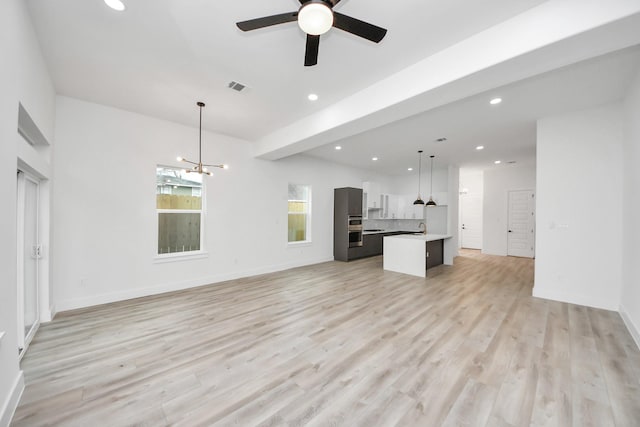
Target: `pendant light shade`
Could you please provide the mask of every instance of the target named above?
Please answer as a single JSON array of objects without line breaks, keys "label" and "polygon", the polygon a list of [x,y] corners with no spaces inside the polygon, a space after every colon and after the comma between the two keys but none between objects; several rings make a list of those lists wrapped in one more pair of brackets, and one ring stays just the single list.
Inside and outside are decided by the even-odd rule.
[{"label": "pendant light shade", "polygon": [[194,165],[191,169],[186,169],[185,172],[192,172],[201,174],[205,174],[211,176],[212,174],[208,169],[208,167],[213,167],[217,168],[228,169],[228,165],[224,164],[203,164],[202,161],[202,108],[206,105],[202,102],[197,102],[196,106],[197,105],[200,109],[199,134],[199,155],[198,162],[191,161],[182,157],[177,157],[177,161],[184,162]]},{"label": "pendant light shade", "polygon": [[422,150],[418,150],[419,156],[419,166],[418,187],[418,194],[417,199],[412,203],[415,205],[424,205],[425,203],[422,199],[420,193],[421,170],[421,164]]},{"label": "pendant light shade", "polygon": [[431,158],[430,178],[430,195],[429,200],[426,204],[426,206],[436,206],[436,202],[434,201],[432,196],[433,192],[432,193],[433,183],[433,160],[435,156],[431,154],[430,158]]}]

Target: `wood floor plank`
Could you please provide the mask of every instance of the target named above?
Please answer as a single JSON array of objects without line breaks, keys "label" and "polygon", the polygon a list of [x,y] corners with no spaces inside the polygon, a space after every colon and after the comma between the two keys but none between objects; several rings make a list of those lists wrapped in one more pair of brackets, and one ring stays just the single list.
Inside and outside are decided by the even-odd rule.
[{"label": "wood floor plank", "polygon": [[12,422],[12,426],[128,426],[132,425],[233,426],[520,426],[529,425],[632,426],[640,417],[640,353],[617,313],[532,298],[534,260],[484,255],[477,251],[463,250],[453,266],[437,266],[423,279],[382,270],[381,256],[348,263],[331,262],[62,313],[52,322],[41,326],[22,362],[27,387]]}]

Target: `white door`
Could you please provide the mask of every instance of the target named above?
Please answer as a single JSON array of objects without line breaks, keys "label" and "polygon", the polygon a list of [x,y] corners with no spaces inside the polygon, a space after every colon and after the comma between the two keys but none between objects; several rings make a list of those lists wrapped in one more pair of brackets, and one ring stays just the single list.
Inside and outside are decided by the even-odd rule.
[{"label": "white door", "polygon": [[23,354],[39,325],[38,282],[38,262],[41,250],[38,232],[39,186],[38,180],[18,170],[17,205],[17,229],[18,233],[17,246],[18,274],[17,278],[18,314],[18,338],[19,354]]},{"label": "white door", "polygon": [[478,249],[482,249],[482,198],[480,195],[470,194],[462,194],[460,197],[461,223],[461,244],[462,248]]},{"label": "white door", "polygon": [[534,192],[529,190],[523,191],[510,191],[508,195],[508,241],[507,254],[511,256],[527,257],[534,258],[535,230],[535,203]]}]

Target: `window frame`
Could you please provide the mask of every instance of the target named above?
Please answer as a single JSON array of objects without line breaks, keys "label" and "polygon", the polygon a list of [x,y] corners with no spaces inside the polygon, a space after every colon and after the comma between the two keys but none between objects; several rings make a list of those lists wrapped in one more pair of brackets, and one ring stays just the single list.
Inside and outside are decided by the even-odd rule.
[{"label": "window frame", "polygon": [[[307,187],[308,200],[290,199],[287,194],[287,246],[301,246],[310,245],[312,242],[312,204],[313,194],[312,185],[308,184],[298,184],[289,182],[288,185],[302,186]],[[289,211],[289,202],[293,201],[299,201],[306,202],[307,208],[305,226],[305,240],[295,241],[289,241],[289,227],[288,223],[290,214],[305,214],[303,213]]]},{"label": "window frame", "polygon": [[[195,209],[157,209],[157,190],[158,168],[169,169],[182,172],[184,168],[168,165],[156,164],[156,184],[155,201],[156,205],[155,224],[155,251],[154,262],[159,263],[175,261],[181,261],[195,259],[199,259],[208,257],[208,252],[206,249],[204,236],[205,230],[206,208],[206,189],[205,179],[202,179],[200,195],[201,201],[201,206],[199,210]],[[163,253],[158,253],[159,228],[160,214],[164,213],[172,214],[187,213],[200,213],[200,250]]]}]

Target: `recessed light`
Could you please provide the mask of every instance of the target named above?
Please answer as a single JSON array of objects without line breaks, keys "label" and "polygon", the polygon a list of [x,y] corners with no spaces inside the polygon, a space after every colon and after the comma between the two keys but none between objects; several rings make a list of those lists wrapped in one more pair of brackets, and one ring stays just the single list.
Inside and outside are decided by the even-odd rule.
[{"label": "recessed light", "polygon": [[119,0],[104,0],[104,1],[108,6],[114,10],[119,11],[124,11],[125,9],[125,5]]},{"label": "recessed light", "polygon": [[318,100],[318,95],[313,93],[308,95],[308,99],[311,101],[315,101]]},{"label": "recessed light", "polygon": [[484,146],[482,145],[480,145],[476,147],[476,150],[483,150],[484,148]]},{"label": "recessed light", "polygon": [[339,146],[335,146],[335,150],[341,150],[342,148],[342,147],[338,145]]},{"label": "recessed light", "polygon": [[490,100],[490,104],[492,105],[496,105],[501,103],[502,101],[502,99],[500,98],[494,98]]},{"label": "recessed light", "polygon": [[494,160],[494,164],[499,164],[502,162],[500,160],[496,160],[495,162]]},{"label": "recessed light", "polygon": [[414,168],[410,167],[406,170],[411,171],[413,171],[413,169]]},{"label": "recessed light", "polygon": [[378,159],[378,157],[372,157],[372,161],[377,161]]}]

